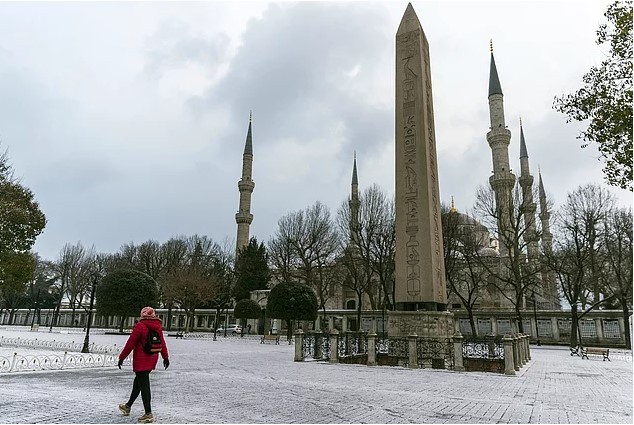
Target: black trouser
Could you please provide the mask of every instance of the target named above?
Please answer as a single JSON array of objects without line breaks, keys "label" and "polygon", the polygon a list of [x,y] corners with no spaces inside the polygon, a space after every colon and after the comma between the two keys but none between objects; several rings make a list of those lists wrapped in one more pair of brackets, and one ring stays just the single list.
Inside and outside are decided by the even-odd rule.
[{"label": "black trouser", "polygon": [[151,413],[151,399],[150,384],[149,375],[151,371],[144,371],[142,372],[135,372],[136,375],[134,381],[132,390],[129,401],[126,403],[128,407],[131,407],[134,402],[137,398],[140,392],[145,410],[145,413]]}]

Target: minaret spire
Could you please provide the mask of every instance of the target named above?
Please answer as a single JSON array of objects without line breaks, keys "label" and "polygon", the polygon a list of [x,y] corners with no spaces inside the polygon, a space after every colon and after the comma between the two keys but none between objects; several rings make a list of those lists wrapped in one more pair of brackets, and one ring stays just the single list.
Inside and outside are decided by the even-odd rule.
[{"label": "minaret spire", "polygon": [[530,173],[528,153],[527,152],[521,118],[520,119],[520,165],[521,173],[519,179],[519,183],[522,189],[522,207],[525,229],[524,239],[527,245],[528,260],[537,260],[539,253],[538,241],[539,237],[536,230],[536,220],[535,218],[536,206],[533,199],[533,184],[534,178]]},{"label": "minaret spire", "polygon": [[513,209],[511,193],[515,183],[515,176],[511,171],[509,163],[508,147],[511,139],[511,132],[506,128],[504,110],[503,96],[493,55],[491,42],[491,59],[489,85],[489,95],[490,131],[485,135],[492,152],[493,174],[489,180],[496,197],[497,208],[500,213],[498,219],[498,233],[500,256],[508,256],[507,243],[512,236],[510,235],[511,223],[510,219]]},{"label": "minaret spire", "polygon": [[[548,210],[548,204],[542,178],[541,171],[542,170],[538,169],[538,188],[539,194],[540,212],[539,216],[542,224],[542,247],[545,253],[550,253],[552,250],[552,242],[553,236],[550,230],[550,225],[549,221],[550,213]],[[542,283],[544,290],[546,300],[549,304],[549,307],[553,309],[560,309],[560,304],[558,296],[556,279],[553,271],[544,271],[542,274]]]},{"label": "minaret spire", "polygon": [[539,192],[540,212],[539,216],[542,223],[542,242],[544,250],[547,252],[551,251],[552,247],[552,239],[553,237],[550,231],[550,227],[549,220],[550,214],[548,210],[548,204],[546,194],[543,183],[541,172],[540,169],[538,174],[539,182],[538,184]]},{"label": "minaret spire", "polygon": [[252,137],[252,114],[250,111],[249,123],[243,156],[242,175],[238,185],[240,196],[239,205],[239,209],[235,216],[237,227],[236,253],[243,247],[247,245],[249,241],[249,227],[253,220],[253,216],[250,212],[251,201],[251,197],[255,184],[252,179],[252,166],[253,160]]},{"label": "minaret spire", "polygon": [[351,234],[353,245],[353,249],[356,249],[358,240],[359,224],[359,217],[360,203],[358,187],[357,167],[356,160],[356,151],[354,151],[353,158],[353,167],[351,189],[351,196],[349,201]]},{"label": "minaret spire", "polygon": [[490,50],[491,54],[490,67],[489,90],[489,96],[494,94],[498,94],[503,95],[502,91],[495,62],[493,52],[493,44],[491,39],[490,44]]},{"label": "minaret spire", "polygon": [[356,156],[356,151],[354,151],[353,162],[353,168],[352,181],[352,185],[358,185],[357,171]]}]

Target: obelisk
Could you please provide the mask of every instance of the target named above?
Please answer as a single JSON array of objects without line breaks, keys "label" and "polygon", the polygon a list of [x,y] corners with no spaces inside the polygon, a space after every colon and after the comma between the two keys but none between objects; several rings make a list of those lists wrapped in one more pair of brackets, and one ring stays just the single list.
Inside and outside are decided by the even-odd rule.
[{"label": "obelisk", "polygon": [[429,53],[429,45],[411,2],[407,7],[396,35],[396,75],[395,134],[396,150],[395,155],[396,209],[395,299],[397,312],[390,315],[389,331],[393,334],[415,333],[419,335],[437,336],[452,333],[452,320],[446,310],[447,303],[436,148]]}]

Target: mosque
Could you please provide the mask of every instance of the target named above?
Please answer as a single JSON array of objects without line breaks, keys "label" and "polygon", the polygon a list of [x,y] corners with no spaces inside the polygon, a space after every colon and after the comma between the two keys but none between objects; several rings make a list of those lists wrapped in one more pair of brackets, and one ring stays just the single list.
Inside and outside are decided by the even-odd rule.
[{"label": "mosque", "polygon": [[[540,262],[540,242],[542,250],[550,250],[552,242],[549,219],[550,215],[541,173],[538,173],[539,215],[539,227],[537,221],[537,208],[533,195],[534,178],[531,174],[527,147],[522,124],[520,119],[520,173],[519,178],[513,173],[510,165],[508,149],[511,139],[511,131],[506,127],[502,91],[491,44],[491,52],[488,99],[489,103],[490,130],[485,136],[491,149],[493,170],[489,182],[494,192],[498,211],[498,229],[509,229],[513,210],[513,189],[517,180],[521,189],[522,217],[524,229],[523,238],[525,249],[522,260],[528,264]],[[474,218],[457,211],[452,200],[452,206],[449,212],[461,230],[468,229],[476,238],[480,247],[477,254],[485,258],[492,270],[499,272],[508,260],[509,250],[505,243],[508,237],[492,232]],[[237,227],[236,251],[249,243],[249,227],[253,219],[251,211],[251,197],[255,184],[252,179],[253,150],[252,131],[252,121],[250,117],[243,157],[242,175],[238,185],[240,196],[238,211],[235,216]],[[551,272],[538,275],[538,283],[522,301],[522,308],[536,308],[540,310],[561,310],[555,278]],[[514,306],[493,284],[496,273],[489,273],[482,278],[489,283],[482,286],[473,309],[511,310]],[[357,294],[340,286],[330,298],[326,307],[330,309],[355,309],[357,305]],[[351,193],[349,200],[353,216],[358,214],[359,198],[357,165],[355,156],[352,169]],[[456,293],[450,290],[447,308],[453,311],[464,308]],[[255,296],[256,300],[264,303],[267,291],[259,291]],[[364,299],[362,305],[369,306],[368,300]]]}]

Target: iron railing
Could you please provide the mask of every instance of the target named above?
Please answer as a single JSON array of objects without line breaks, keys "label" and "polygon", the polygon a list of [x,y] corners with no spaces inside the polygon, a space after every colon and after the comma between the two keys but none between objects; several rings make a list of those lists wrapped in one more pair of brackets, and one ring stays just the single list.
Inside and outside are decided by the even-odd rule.
[{"label": "iron railing", "polygon": [[453,339],[449,338],[417,338],[416,343],[417,360],[419,367],[426,368],[453,369],[454,365],[454,352]]},{"label": "iron railing", "polygon": [[[118,356],[111,354],[92,354],[70,353],[64,352],[63,354],[41,355],[20,355],[14,352],[13,356],[0,356],[0,373],[27,371],[87,368],[116,366],[118,362]],[[132,358],[127,358],[123,364],[130,364]]]},{"label": "iron railing", "polygon": [[[50,340],[26,339],[22,339],[18,337],[12,337],[8,338],[4,337],[0,337],[0,347],[23,347],[33,349],[44,349],[52,351],[81,352],[83,347],[83,343],[75,342],[73,341],[69,342]],[[92,343],[89,346],[89,352],[93,354],[113,354],[117,353],[121,350],[116,344],[112,345],[104,345]]]},{"label": "iron railing", "polygon": [[462,352],[463,358],[468,359],[502,360],[504,360],[504,345],[501,338],[465,338],[462,345]]},{"label": "iron railing", "polygon": [[368,347],[367,342],[367,334],[364,332],[346,332],[338,335],[337,345],[339,358],[351,357],[361,355],[367,355],[367,351]]}]

